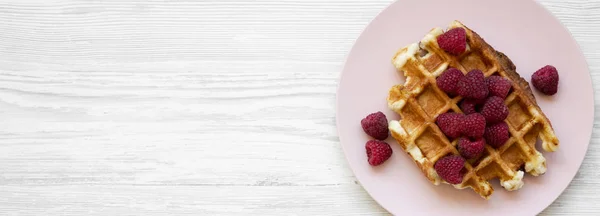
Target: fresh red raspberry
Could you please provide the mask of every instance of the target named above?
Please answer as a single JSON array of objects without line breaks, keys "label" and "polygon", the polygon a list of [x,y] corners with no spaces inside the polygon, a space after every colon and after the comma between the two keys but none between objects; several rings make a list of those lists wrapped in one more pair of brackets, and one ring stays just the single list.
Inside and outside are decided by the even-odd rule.
[{"label": "fresh red raspberry", "polygon": [[464,75],[461,71],[455,68],[449,68],[440,75],[436,80],[437,86],[443,91],[451,97],[453,97],[457,95],[456,88],[457,90],[457,84],[458,82]]},{"label": "fresh red raspberry", "polygon": [[490,96],[486,101],[483,106],[481,110],[481,113],[485,118],[488,124],[496,123],[502,121],[506,119],[509,113],[508,108],[505,104],[503,99],[499,97],[495,96]]},{"label": "fresh red raspberry", "polygon": [[484,75],[482,71],[477,69],[471,71],[464,76],[457,84],[457,93],[465,98],[476,99],[483,99],[487,97],[489,92],[487,87],[485,83],[485,79]]},{"label": "fresh red raspberry", "polygon": [[361,125],[365,133],[370,136],[376,139],[380,140],[384,140],[388,137],[389,131],[388,126],[388,122],[386,117],[383,113],[379,111],[380,112],[372,113],[370,114],[361,120]]},{"label": "fresh red raspberry", "polygon": [[462,156],[467,159],[474,159],[478,157],[483,153],[485,144],[485,140],[482,138],[477,139],[473,141],[465,137],[461,137],[459,140],[458,145],[458,150],[461,155]]},{"label": "fresh red raspberry", "polygon": [[437,41],[440,47],[447,52],[453,55],[460,55],[466,51],[466,33],[465,29],[461,28],[454,28],[449,30],[443,34],[437,37]]},{"label": "fresh red raspberry", "polygon": [[533,86],[541,92],[546,95],[553,95],[557,93],[559,80],[559,75],[557,70],[554,66],[550,65],[546,65],[538,70],[532,75],[531,79]]},{"label": "fresh red raspberry", "polygon": [[368,160],[368,163],[373,166],[377,166],[380,165],[386,161],[390,158],[393,152],[392,149],[389,144],[383,141],[375,140],[371,140],[366,143],[365,147]]},{"label": "fresh red raspberry", "polygon": [[437,173],[442,179],[451,184],[458,184],[462,182],[463,178],[463,173],[461,172],[464,167],[465,163],[465,159],[460,156],[456,155],[450,155],[439,159],[435,164],[434,167]]},{"label": "fresh red raspberry", "polygon": [[448,113],[444,113],[439,115],[436,120],[436,123],[440,129],[449,139],[450,140],[457,138],[461,135],[462,130],[461,129],[462,119],[464,115],[459,113],[450,112]]},{"label": "fresh red raspberry", "polygon": [[485,81],[489,91],[489,95],[492,96],[497,96],[501,98],[506,98],[512,86],[510,81],[500,76],[495,75],[493,76],[487,77]]},{"label": "fresh red raspberry", "polygon": [[468,115],[469,114],[477,113],[476,112],[476,103],[472,100],[464,100],[460,103],[460,107],[463,113]]},{"label": "fresh red raspberry", "polygon": [[485,131],[484,136],[486,143],[495,148],[498,148],[504,145],[509,138],[509,129],[507,123],[503,122],[498,122],[500,123],[493,124],[487,127]]},{"label": "fresh red raspberry", "polygon": [[485,131],[486,123],[486,121],[482,114],[476,113],[472,113],[474,114],[470,114],[463,117],[462,122],[461,130],[463,135],[467,136],[474,139],[478,139],[482,137]]},{"label": "fresh red raspberry", "polygon": [[481,105],[486,101],[484,100],[465,99],[460,103],[460,107],[463,113],[468,115],[469,114],[476,113],[480,106]]}]

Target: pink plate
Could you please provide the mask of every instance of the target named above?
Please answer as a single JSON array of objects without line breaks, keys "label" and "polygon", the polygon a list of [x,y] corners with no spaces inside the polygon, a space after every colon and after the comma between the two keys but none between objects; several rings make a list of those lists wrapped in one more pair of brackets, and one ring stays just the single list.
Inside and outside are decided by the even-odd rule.
[{"label": "pink plate", "polygon": [[[539,213],[556,199],[573,179],[584,158],[590,139],[594,114],[594,103],[592,83],[585,59],[576,42],[558,20],[535,1],[525,0],[483,1],[479,0],[401,0],[394,3],[377,16],[363,32],[349,54],[340,81],[337,98],[337,124],[340,141],[349,163],[357,178],[372,197],[387,210],[396,215],[464,215],[468,213],[475,215],[533,215]],[[492,46],[508,55],[516,65],[519,73],[528,80],[533,72],[544,65],[551,64],[558,68],[560,75],[559,92],[553,97],[544,96],[534,90],[538,103],[551,121],[560,140],[561,146],[557,152],[548,153],[538,148],[547,158],[548,172],[539,178],[528,175],[524,178],[525,185],[521,190],[509,192],[500,187],[497,181],[493,182],[495,191],[490,200],[486,201],[474,193],[471,189],[457,190],[448,185],[433,186],[391,137],[387,141],[393,146],[394,154],[385,164],[375,168],[368,165],[364,145],[369,138],[360,128],[360,120],[371,112],[383,111],[389,119],[397,119],[398,115],[387,109],[386,100],[389,88],[404,81],[404,77],[395,71],[391,63],[392,55],[400,48],[410,43],[419,41],[433,26],[445,28],[454,20],[459,20],[478,33]]]}]

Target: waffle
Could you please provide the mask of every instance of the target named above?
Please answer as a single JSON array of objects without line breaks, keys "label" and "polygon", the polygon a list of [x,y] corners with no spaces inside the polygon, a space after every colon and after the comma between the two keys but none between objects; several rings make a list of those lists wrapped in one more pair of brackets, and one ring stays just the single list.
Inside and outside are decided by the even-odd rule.
[{"label": "waffle", "polygon": [[550,122],[538,105],[527,81],[516,72],[516,67],[507,56],[491,47],[476,33],[458,21],[454,21],[449,28],[463,27],[467,34],[467,50],[459,56],[454,56],[447,53],[438,46],[436,38],[444,32],[441,28],[434,28],[418,43],[411,44],[401,49],[394,55],[392,62],[396,69],[407,78],[404,84],[396,85],[391,88],[387,99],[389,108],[401,116],[401,120],[391,120],[389,126],[391,133],[405,152],[410,155],[429,181],[436,185],[441,183],[450,184],[439,177],[433,167],[437,160],[449,154],[458,155],[457,140],[449,140],[435,123],[436,116],[451,111],[462,113],[457,104],[463,99],[459,96],[451,98],[437,87],[435,78],[449,67],[457,68],[466,74],[469,70],[476,69],[483,71],[485,76],[499,75],[511,81],[513,88],[504,101],[509,109],[509,115],[505,120],[509,127],[510,139],[498,150],[486,144],[483,155],[476,159],[468,160],[465,164],[463,182],[451,185],[458,189],[471,188],[483,198],[489,199],[494,190],[490,183],[492,179],[498,178],[502,187],[509,191],[519,190],[523,185],[524,171],[533,176],[539,176],[546,172],[546,159],[535,147],[539,137],[544,151],[551,152],[558,150],[559,143]]}]

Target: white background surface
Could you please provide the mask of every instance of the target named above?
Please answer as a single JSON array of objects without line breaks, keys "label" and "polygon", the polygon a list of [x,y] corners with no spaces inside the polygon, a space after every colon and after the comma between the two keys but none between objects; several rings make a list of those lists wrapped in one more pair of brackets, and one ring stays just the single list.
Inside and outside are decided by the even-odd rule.
[{"label": "white background surface", "polygon": [[[34,1],[0,1],[0,215],[336,215],[385,215],[389,214],[372,200],[355,179],[347,164],[338,141],[335,124],[335,98],[338,77],[347,53],[362,30],[392,0],[363,0],[205,1],[180,0],[166,1],[133,0],[121,1]],[[596,87],[600,82],[600,1],[544,0],[542,4],[556,15],[572,33],[586,55]],[[543,215],[597,215],[600,211],[600,172],[597,165],[600,160],[599,137],[596,117],[590,148],[580,171],[568,189]]]}]

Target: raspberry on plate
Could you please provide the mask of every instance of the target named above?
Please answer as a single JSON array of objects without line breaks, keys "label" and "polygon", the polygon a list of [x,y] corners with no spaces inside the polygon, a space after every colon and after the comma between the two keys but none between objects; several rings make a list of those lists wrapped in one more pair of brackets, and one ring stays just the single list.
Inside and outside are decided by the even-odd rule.
[{"label": "raspberry on plate", "polygon": [[450,112],[448,113],[444,113],[439,115],[436,120],[436,124],[440,129],[449,139],[450,140],[457,138],[461,135],[462,130],[461,129],[462,119],[464,115],[459,113]]},{"label": "raspberry on plate", "polygon": [[486,143],[495,148],[498,148],[504,145],[509,138],[509,129],[507,123],[503,122],[498,122],[500,123],[493,124],[487,127],[485,131],[484,136]]},{"label": "raspberry on plate", "polygon": [[502,121],[506,119],[509,113],[508,108],[505,104],[503,99],[499,97],[495,96],[492,96],[487,99],[482,108],[481,113],[485,118],[488,124],[495,123]]},{"label": "raspberry on plate", "polygon": [[447,52],[453,55],[460,55],[466,51],[466,33],[465,29],[461,28],[453,28],[442,34],[437,37],[437,42],[440,47]]},{"label": "raspberry on plate", "polygon": [[437,173],[442,179],[451,184],[458,184],[462,182],[463,178],[463,174],[461,171],[464,167],[465,163],[465,159],[460,156],[456,155],[450,155],[439,159],[435,164],[434,167]]},{"label": "raspberry on plate", "polygon": [[531,79],[533,86],[541,92],[546,95],[553,95],[557,93],[558,89],[559,77],[557,69],[551,65],[547,65],[538,70],[532,75]]},{"label": "raspberry on plate", "polygon": [[512,87],[510,81],[500,76],[494,75],[493,76],[487,77],[485,81],[489,91],[489,95],[492,96],[497,96],[501,98],[506,98],[509,92]]},{"label": "raspberry on plate", "polygon": [[361,120],[361,125],[365,133],[370,136],[374,138],[380,140],[386,140],[389,134],[388,123],[386,116],[383,113],[379,111],[379,112],[372,113],[367,116]]},{"label": "raspberry on plate", "polygon": [[450,68],[445,71],[437,78],[436,79],[437,86],[443,91],[451,97],[458,95],[456,91],[458,82],[463,76],[464,78],[464,74],[459,70],[455,68]]},{"label": "raspberry on plate", "polygon": [[366,143],[365,147],[368,160],[369,164],[373,166],[379,166],[390,158],[393,152],[389,144],[383,141],[375,140],[371,140]]},{"label": "raspberry on plate", "polygon": [[478,113],[475,113],[464,116],[462,120],[461,130],[463,135],[467,136],[474,139],[478,139],[482,137],[485,131],[486,124],[486,120],[484,116]]},{"label": "raspberry on plate", "polygon": [[485,99],[488,95],[489,92],[485,82],[485,78],[483,72],[476,69],[469,72],[461,79],[459,81],[457,85],[457,93],[461,96],[465,98],[474,99]]},{"label": "raspberry on plate", "polygon": [[461,155],[462,156],[467,159],[474,159],[478,157],[483,153],[485,145],[485,140],[482,138],[477,139],[473,141],[465,137],[461,137],[459,140],[458,145],[458,150]]}]

